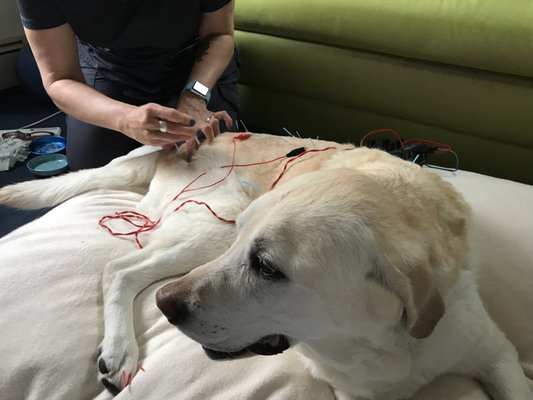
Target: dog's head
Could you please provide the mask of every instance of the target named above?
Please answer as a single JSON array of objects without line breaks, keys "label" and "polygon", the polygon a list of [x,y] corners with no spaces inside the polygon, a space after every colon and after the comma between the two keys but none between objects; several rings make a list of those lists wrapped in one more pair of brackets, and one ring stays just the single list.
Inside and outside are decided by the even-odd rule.
[{"label": "dog's head", "polygon": [[[334,169],[310,173],[295,179],[255,200],[239,217],[237,223],[237,238],[229,250],[213,261],[194,270],[182,278],[163,287],[157,292],[157,304],[170,321],[186,334],[203,345],[212,358],[234,357],[249,351],[260,354],[276,354],[283,351],[291,344],[329,338],[369,338],[399,329],[416,338],[427,338],[445,311],[443,292],[454,281],[464,250],[466,211],[463,203],[451,188],[439,182],[417,193],[397,182],[392,185],[369,174],[347,169]],[[427,179],[441,181],[435,176]]]}]

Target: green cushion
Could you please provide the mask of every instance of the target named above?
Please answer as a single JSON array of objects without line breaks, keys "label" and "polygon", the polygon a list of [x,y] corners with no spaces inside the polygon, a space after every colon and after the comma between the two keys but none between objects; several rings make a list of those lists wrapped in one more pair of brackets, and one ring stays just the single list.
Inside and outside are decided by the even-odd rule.
[{"label": "green cushion", "polygon": [[[418,122],[346,107],[313,99],[246,85],[239,85],[243,121],[249,128],[260,127],[261,131],[282,135],[286,135],[284,127],[294,134],[298,133],[301,137],[326,139],[358,144],[365,133],[380,128],[392,128],[406,138],[422,138],[435,140],[450,144],[459,156],[459,167],[463,170],[473,171],[497,177],[533,184],[533,150],[511,144],[465,134],[461,131],[455,131],[422,124]],[[452,166],[454,161],[447,155],[435,156],[431,160],[435,165]],[[310,139],[308,147],[313,149],[313,143]]]},{"label": "green cushion", "polygon": [[463,132],[469,135],[484,137],[497,141],[503,141],[533,149],[533,120],[532,116],[533,90],[522,79],[486,73],[449,69],[438,65],[420,64],[406,60],[333,47],[247,32],[237,32],[236,38],[242,58],[241,83],[318,100],[337,105],[419,122],[426,125]]},{"label": "green cushion", "polygon": [[367,131],[383,128],[394,128],[405,138],[420,138],[443,141],[453,146],[459,154],[462,168],[501,177],[532,183],[533,157],[533,121],[531,110],[533,92],[529,79],[479,71],[458,69],[435,64],[426,64],[394,57],[248,32],[236,31],[236,39],[241,55],[241,117],[246,124],[281,134],[283,126],[304,136],[320,136],[325,139],[357,141]]},{"label": "green cushion", "polygon": [[424,60],[516,75],[533,78],[533,0],[450,0],[441,1],[421,0],[237,0],[236,5],[236,26],[238,30],[262,33],[312,42]]}]

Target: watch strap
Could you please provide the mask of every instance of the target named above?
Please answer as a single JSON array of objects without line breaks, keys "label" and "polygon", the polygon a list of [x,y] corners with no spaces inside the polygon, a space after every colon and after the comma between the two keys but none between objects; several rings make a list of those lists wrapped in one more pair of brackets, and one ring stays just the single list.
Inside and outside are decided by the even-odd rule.
[{"label": "watch strap", "polygon": [[198,81],[192,81],[186,83],[183,90],[188,90],[197,95],[203,98],[206,102],[207,103],[209,103],[211,96],[211,92],[205,85]]}]

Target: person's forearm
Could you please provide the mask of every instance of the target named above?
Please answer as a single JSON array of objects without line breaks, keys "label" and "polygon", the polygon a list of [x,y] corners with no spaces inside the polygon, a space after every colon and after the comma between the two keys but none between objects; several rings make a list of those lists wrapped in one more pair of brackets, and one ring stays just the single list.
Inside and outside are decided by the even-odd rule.
[{"label": "person's forearm", "polygon": [[[47,91],[57,106],[69,115],[84,122],[120,132],[142,144],[155,146],[166,145],[172,145],[178,141],[188,140],[195,137],[195,131],[192,126],[196,123],[191,116],[172,108],[162,106],[152,102],[141,106],[135,106],[112,99],[77,80],[65,78],[54,81],[46,86]],[[166,121],[165,129],[162,131],[160,121]]]},{"label": "person's forearm", "polygon": [[[188,82],[198,81],[205,85],[211,90],[214,86],[227,67],[233,55],[234,49],[234,40],[233,35],[227,34],[209,36],[200,41],[197,52],[195,63],[188,78]],[[185,110],[193,115],[200,114],[206,110],[206,105],[204,100],[189,91],[182,91],[180,97],[178,108]]]},{"label": "person's forearm", "polygon": [[50,83],[47,88],[47,92],[58,107],[67,114],[75,118],[88,123],[117,131],[121,131],[120,122],[123,118],[134,106],[114,100],[106,96],[83,83],[70,79],[61,79]]},{"label": "person's forearm", "polygon": [[66,23],[57,27],[40,30],[24,29],[30,44],[42,78],[44,88],[57,106],[68,115],[90,124],[117,131],[145,145],[170,145],[179,141],[193,139],[196,133],[192,126],[195,122],[192,116],[171,107],[167,107],[154,103],[149,103],[138,106],[130,105],[110,98],[94,89],[86,84],[79,62],[76,38],[69,24]]},{"label": "person's forearm", "polygon": [[234,52],[234,40],[233,35],[227,34],[215,35],[201,40],[198,49],[195,63],[189,76],[189,81],[198,80],[211,89],[212,89],[229,64]]}]

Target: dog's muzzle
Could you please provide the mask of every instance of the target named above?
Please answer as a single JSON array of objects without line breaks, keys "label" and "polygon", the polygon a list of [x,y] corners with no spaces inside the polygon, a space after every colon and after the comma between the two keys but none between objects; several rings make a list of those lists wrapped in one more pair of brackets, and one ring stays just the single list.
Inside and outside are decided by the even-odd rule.
[{"label": "dog's muzzle", "polygon": [[[275,355],[281,353],[290,347],[289,340],[284,335],[278,334],[274,334],[265,336],[258,341],[240,350],[229,352],[212,349],[203,347],[208,357],[215,360],[241,358],[254,355]],[[179,327],[191,316],[185,303],[177,300],[182,295],[178,281],[167,284],[159,289],[156,294],[156,303],[158,307],[167,318],[170,323]]]},{"label": "dog's muzzle", "polygon": [[179,286],[178,281],[174,281],[164,286],[157,291],[156,296],[156,304],[171,324],[176,325],[185,321],[189,316],[189,311],[185,303],[181,301],[177,301],[178,298],[182,297],[182,293],[178,290]]},{"label": "dog's muzzle", "polygon": [[257,342],[238,351],[232,352],[226,352],[214,350],[203,346],[203,348],[209,358],[216,360],[231,359],[242,358],[257,355],[266,355],[266,356],[279,354],[287,350],[290,346],[289,340],[283,335],[278,334],[274,335],[269,335],[264,337]]}]

